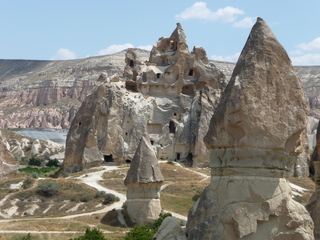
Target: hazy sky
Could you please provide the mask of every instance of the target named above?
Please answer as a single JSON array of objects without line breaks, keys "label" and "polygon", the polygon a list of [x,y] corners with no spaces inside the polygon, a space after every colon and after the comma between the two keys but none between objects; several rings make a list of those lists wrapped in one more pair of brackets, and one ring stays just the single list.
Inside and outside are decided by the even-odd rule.
[{"label": "hazy sky", "polygon": [[204,47],[210,59],[236,62],[251,29],[258,16],[263,18],[271,28],[290,56],[294,65],[320,65],[320,0],[263,0],[213,0],[200,2],[188,0],[90,0],[0,0],[0,59],[39,59],[39,60],[84,58],[90,56],[109,54],[131,47],[139,47],[150,50],[152,45],[162,36],[169,37],[176,26],[177,21],[181,23],[187,37],[187,41],[190,51],[195,45]]}]

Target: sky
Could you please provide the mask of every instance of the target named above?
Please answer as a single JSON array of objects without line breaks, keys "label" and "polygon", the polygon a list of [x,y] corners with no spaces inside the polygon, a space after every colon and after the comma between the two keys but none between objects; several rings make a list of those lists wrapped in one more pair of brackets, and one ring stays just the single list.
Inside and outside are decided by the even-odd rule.
[{"label": "sky", "polygon": [[253,25],[258,17],[262,17],[267,23],[288,53],[294,65],[320,65],[320,0],[314,0],[263,0],[219,0],[202,1],[180,0],[78,0],[0,0],[0,59],[62,60],[83,58],[114,53],[132,47],[151,50],[153,44],[162,36],[169,37],[175,28],[177,22],[181,23],[187,38],[187,42],[190,52],[194,46],[202,46],[206,51],[209,59],[223,61],[236,62]]}]

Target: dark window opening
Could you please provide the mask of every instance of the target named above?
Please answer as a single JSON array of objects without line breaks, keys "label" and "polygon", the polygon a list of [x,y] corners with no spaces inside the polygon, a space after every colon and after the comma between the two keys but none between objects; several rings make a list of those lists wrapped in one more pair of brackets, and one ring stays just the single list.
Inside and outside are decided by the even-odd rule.
[{"label": "dark window opening", "polygon": [[109,155],[104,155],[104,161],[107,162],[113,162],[114,160],[113,159],[113,155],[111,154]]},{"label": "dark window opening", "polygon": [[182,93],[188,95],[194,95],[194,91],[193,87],[189,86],[191,87],[187,86],[184,86],[182,89]]},{"label": "dark window opening", "polygon": [[127,159],[124,161],[128,164],[132,163],[131,162],[131,160]]},{"label": "dark window opening", "polygon": [[132,60],[131,59],[129,63],[130,67],[133,67],[134,65],[134,61]]},{"label": "dark window opening", "polygon": [[193,69],[190,69],[188,75],[189,76],[193,76]]},{"label": "dark window opening", "polygon": [[79,127],[81,124],[81,122],[79,122]]},{"label": "dark window opening", "polygon": [[174,117],[175,116],[178,114],[174,113]]},{"label": "dark window opening", "polygon": [[163,147],[163,144],[160,144],[160,147]]},{"label": "dark window opening", "polygon": [[125,135],[127,136],[128,134],[126,131]]},{"label": "dark window opening", "polygon": [[151,140],[151,145],[154,145],[154,140]]},{"label": "dark window opening", "polygon": [[181,154],[182,153],[176,153],[176,160],[180,160]]},{"label": "dark window opening", "polygon": [[170,121],[169,124],[169,133],[175,133],[175,125],[173,121]]},{"label": "dark window opening", "polygon": [[156,75],[157,78],[160,78],[160,75],[162,74],[158,73]]},{"label": "dark window opening", "polygon": [[127,82],[126,83],[126,89],[130,91],[137,92],[137,87],[135,83],[131,83],[131,84]]}]

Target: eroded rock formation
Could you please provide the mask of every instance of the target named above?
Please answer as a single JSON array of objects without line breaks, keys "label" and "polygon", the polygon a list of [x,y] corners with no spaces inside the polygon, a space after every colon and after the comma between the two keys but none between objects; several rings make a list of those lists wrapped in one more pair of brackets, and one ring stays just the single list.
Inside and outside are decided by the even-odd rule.
[{"label": "eroded rock formation", "polygon": [[145,225],[152,222],[158,218],[161,212],[160,193],[161,186],[164,180],[159,167],[157,158],[153,150],[149,137],[146,134],[141,140],[132,161],[124,182],[127,188],[127,201],[126,201],[128,213],[132,221],[138,225]]},{"label": "eroded rock formation", "polygon": [[316,240],[319,240],[320,238],[320,161],[314,161],[313,164],[315,170],[315,174],[314,178],[316,185],[316,189],[312,196],[311,197],[307,205],[306,204],[306,209],[308,210],[310,214],[312,219],[313,219],[315,228],[314,229],[314,236]]},{"label": "eroded rock formation", "polygon": [[211,182],[189,212],[187,225],[188,239],[243,239],[247,240],[260,239],[313,239],[313,222],[305,208],[292,199],[290,186],[286,177],[291,175],[296,158],[303,146],[301,139],[306,125],[308,109],[301,83],[294,70],[287,54],[263,19],[259,18],[253,27],[227,86],[212,118],[208,132],[205,138],[206,146],[210,149],[212,174]]},{"label": "eroded rock formation", "polygon": [[0,132],[0,181],[12,178],[14,178],[19,175],[18,169],[19,167],[19,165],[13,155],[9,151],[7,142],[3,139],[1,131]]},{"label": "eroded rock formation", "polygon": [[66,170],[73,171],[82,167],[98,166],[103,160],[107,161],[124,162],[132,159],[141,137],[147,131],[156,152],[157,159],[186,159],[190,165],[199,166],[209,166],[209,153],[203,142],[203,138],[208,129],[209,122],[220,97],[220,93],[225,84],[225,78],[222,72],[217,69],[214,64],[210,63],[203,48],[194,47],[193,51],[189,52],[184,33],[179,23],[170,38],[161,38],[154,45],[149,61],[145,62],[141,60],[134,50],[128,50],[125,61],[127,64],[124,70],[124,79],[117,75],[109,78],[101,77],[91,94],[84,100],[71,125],[67,140],[64,166]]}]

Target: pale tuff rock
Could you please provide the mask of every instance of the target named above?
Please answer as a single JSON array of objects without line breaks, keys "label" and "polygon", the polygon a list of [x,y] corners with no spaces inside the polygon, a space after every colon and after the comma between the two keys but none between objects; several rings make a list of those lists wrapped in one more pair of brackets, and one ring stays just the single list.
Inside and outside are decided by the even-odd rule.
[{"label": "pale tuff rock", "polygon": [[19,166],[16,160],[7,147],[6,140],[3,139],[1,131],[0,132],[0,181],[8,179],[17,177],[19,174],[18,170]]},{"label": "pale tuff rock", "polygon": [[161,173],[157,158],[152,148],[149,137],[147,136],[142,137],[140,143],[132,160],[131,164],[124,182],[127,188],[127,211],[132,221],[138,225],[144,225],[157,219],[161,211],[160,194],[160,189],[164,179]]},{"label": "pale tuff rock", "polygon": [[211,161],[212,177],[209,185],[189,212],[187,225],[188,239],[242,239],[246,240],[261,239],[313,239],[313,222],[305,208],[293,200],[288,180],[284,178],[290,175],[297,156],[302,149],[303,145],[301,141],[303,131],[306,127],[307,113],[307,106],[300,81],[293,69],[289,57],[268,26],[262,19],[258,19],[252,30],[235,68],[230,81],[226,88],[211,120],[209,130],[204,140],[211,153]]},{"label": "pale tuff rock", "polygon": [[310,214],[312,219],[313,219],[315,228],[314,229],[314,235],[316,240],[319,240],[320,238],[320,161],[314,161],[313,164],[315,170],[315,174],[314,178],[316,185],[316,190],[311,197],[306,207]]},{"label": "pale tuff rock", "polygon": [[155,43],[148,62],[142,61],[139,57],[136,49],[128,49],[125,60],[127,64],[124,70],[123,79],[117,74],[109,78],[101,75],[90,95],[85,98],[71,125],[67,138],[64,168],[69,171],[100,165],[103,160],[121,163],[131,160],[139,143],[141,136],[148,132],[155,152],[158,159],[174,159],[187,160],[190,165],[197,166],[209,166],[209,152],[204,145],[203,138],[208,129],[209,122],[220,97],[221,90],[225,84],[224,74],[216,68],[214,64],[209,63],[205,52],[202,48],[196,47],[189,53],[182,27],[178,24],[177,28],[172,34],[170,38],[161,38]]},{"label": "pale tuff rock", "polygon": [[154,234],[153,240],[187,240],[187,238],[185,234],[177,220],[171,217],[166,217],[155,235]]}]

